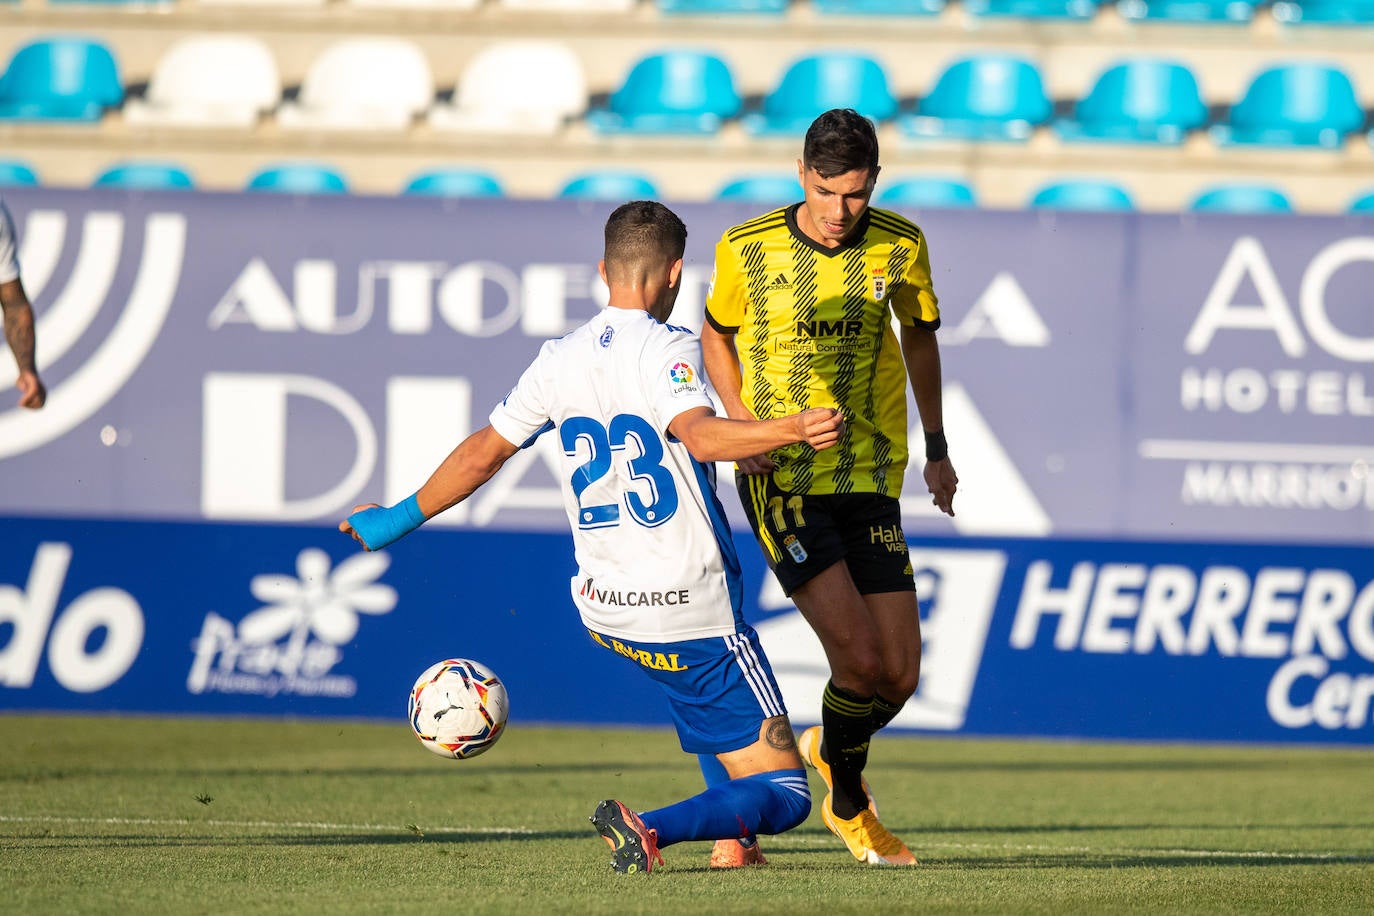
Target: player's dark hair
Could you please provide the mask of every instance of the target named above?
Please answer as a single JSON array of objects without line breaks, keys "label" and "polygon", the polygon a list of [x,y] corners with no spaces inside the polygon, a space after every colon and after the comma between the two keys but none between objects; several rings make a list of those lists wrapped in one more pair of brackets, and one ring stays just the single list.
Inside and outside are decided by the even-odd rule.
[{"label": "player's dark hair", "polygon": [[608,218],[604,232],[605,247],[603,256],[609,270],[620,265],[655,263],[670,263],[684,256],[687,234],[686,224],[672,211],[657,201],[639,200],[620,205]]},{"label": "player's dark hair", "polygon": [[879,150],[875,128],[871,121],[853,109],[830,109],[815,119],[805,135],[802,158],[805,166],[826,179],[855,170],[865,169],[872,173],[878,168]]}]

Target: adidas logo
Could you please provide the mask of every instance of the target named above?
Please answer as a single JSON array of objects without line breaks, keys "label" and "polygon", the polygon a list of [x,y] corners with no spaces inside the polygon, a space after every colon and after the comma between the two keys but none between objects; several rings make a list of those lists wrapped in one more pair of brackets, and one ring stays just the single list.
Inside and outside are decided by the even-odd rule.
[{"label": "adidas logo", "polygon": [[767,286],[767,291],[781,291],[791,289],[792,285],[784,273],[780,272],[772,282]]}]

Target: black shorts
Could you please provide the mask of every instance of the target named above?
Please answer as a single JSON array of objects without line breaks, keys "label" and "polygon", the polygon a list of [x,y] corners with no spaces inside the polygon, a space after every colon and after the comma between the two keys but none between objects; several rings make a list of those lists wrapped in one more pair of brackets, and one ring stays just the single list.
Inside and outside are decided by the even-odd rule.
[{"label": "black shorts", "polygon": [[815,495],[791,494],[779,488],[772,475],[745,475],[736,473],[736,481],[743,507],[767,560],[787,595],[837,562],[844,560],[860,594],[914,591],[913,571],[902,527],[899,500],[879,493],[846,493]]}]

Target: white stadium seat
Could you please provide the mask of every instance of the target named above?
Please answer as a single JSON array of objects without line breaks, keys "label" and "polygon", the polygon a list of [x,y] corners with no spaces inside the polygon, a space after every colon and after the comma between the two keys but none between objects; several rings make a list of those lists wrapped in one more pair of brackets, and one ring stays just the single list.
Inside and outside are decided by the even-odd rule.
[{"label": "white stadium seat", "polygon": [[503,8],[513,10],[549,11],[577,13],[584,12],[588,13],[627,12],[633,9],[638,0],[498,0],[498,5]]},{"label": "white stadium seat", "polygon": [[457,10],[472,10],[481,4],[484,0],[348,0],[348,5],[361,8],[423,9],[448,11]]},{"label": "white stadium seat", "polygon": [[262,40],[249,36],[206,36],[190,36],[175,43],[158,59],[143,99],[129,99],[123,111],[129,123],[201,127],[250,127],[280,102],[282,87],[277,65],[270,50]]},{"label": "white stadium seat", "polygon": [[508,41],[492,45],[477,54],[466,66],[458,81],[453,103],[434,106],[429,118],[431,126],[438,130],[548,134],[555,132],[570,118],[583,112],[587,105],[586,79],[580,60],[569,47],[554,41]]},{"label": "white stadium seat", "polygon": [[406,40],[393,38],[355,38],[340,41],[326,48],[308,66],[297,102],[284,104],[278,114],[278,120],[283,128],[330,129],[403,129],[433,104],[435,88],[428,61],[418,46]]}]

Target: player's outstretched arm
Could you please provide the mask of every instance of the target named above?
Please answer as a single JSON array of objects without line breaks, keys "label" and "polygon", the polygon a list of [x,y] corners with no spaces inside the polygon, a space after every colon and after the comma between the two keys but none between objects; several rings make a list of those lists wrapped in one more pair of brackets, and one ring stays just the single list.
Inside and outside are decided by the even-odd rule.
[{"label": "player's outstretched arm", "polygon": [[844,420],[835,408],[814,408],[784,417],[766,420],[737,420],[716,416],[708,407],[695,407],[677,416],[669,426],[669,432],[684,443],[695,459],[703,462],[739,459],[798,442],[804,442],[819,450],[834,446],[845,432]]},{"label": "player's outstretched arm", "polygon": [[340,531],[350,535],[368,550],[379,550],[409,533],[435,515],[464,500],[490,479],[518,449],[488,425],[474,433],[457,446],[433,473],[419,491],[395,506],[383,508],[374,503],[358,506],[339,526]]}]

